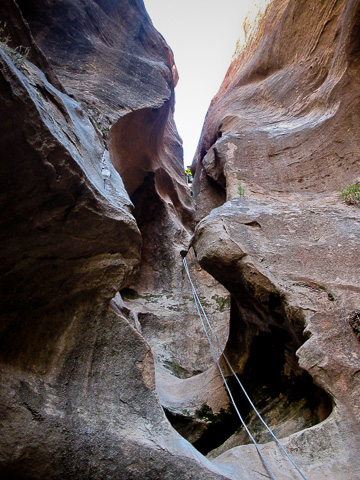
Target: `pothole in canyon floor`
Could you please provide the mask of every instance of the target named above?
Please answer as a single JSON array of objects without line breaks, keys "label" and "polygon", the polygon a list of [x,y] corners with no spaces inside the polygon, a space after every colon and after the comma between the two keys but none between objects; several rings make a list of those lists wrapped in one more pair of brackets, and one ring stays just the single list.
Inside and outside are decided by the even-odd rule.
[{"label": "pothole in canyon floor", "polygon": [[[271,325],[262,330],[258,326],[248,325],[238,318],[235,306],[232,310],[232,341],[228,342],[227,353],[233,363],[246,365],[241,369],[240,379],[257,409],[279,439],[319,423],[326,419],[332,411],[332,401],[328,394],[314,383],[311,376],[299,367],[295,352],[306,339],[303,335],[300,343],[283,326]],[[215,413],[205,404],[200,406],[193,416],[184,411],[184,415],[176,414],[165,410],[169,420],[177,431],[188,440],[202,453],[211,457],[215,457],[235,446],[252,443],[242,426],[234,408],[229,401],[227,408]],[[265,444],[273,439],[250,406],[234,377],[228,376],[227,381],[240,412],[256,441]],[[240,341],[235,346],[233,337],[247,339],[248,348]]]}]

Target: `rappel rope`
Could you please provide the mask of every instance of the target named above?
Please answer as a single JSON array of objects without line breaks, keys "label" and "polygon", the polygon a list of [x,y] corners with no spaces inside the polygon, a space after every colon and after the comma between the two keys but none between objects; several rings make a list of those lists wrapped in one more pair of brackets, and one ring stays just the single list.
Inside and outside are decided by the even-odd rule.
[{"label": "rappel rope", "polygon": [[209,343],[212,353],[214,359],[218,368],[225,386],[241,423],[249,436],[251,440],[254,444],[257,451],[266,468],[271,476],[272,480],[277,480],[272,471],[270,467],[266,461],[259,448],[256,441],[249,430],[244,421],[236,405],[236,404],[221,368],[221,367],[206,328],[205,324],[199,309],[198,302],[201,307],[201,303],[198,301],[197,296],[195,289],[191,281],[189,273],[187,267],[185,257],[184,260],[184,265],[190,281],[195,303],[199,316],[201,320],[204,331]]},{"label": "rappel rope", "polygon": [[258,417],[291,463],[304,480],[308,480],[306,478],[286,451],[284,447],[259,413],[251,400],[241,382],[223,351],[220,344],[201,303],[193,284],[185,257],[183,257],[183,264],[189,280],[195,303],[203,328],[211,349],[213,357],[219,370],[223,381],[240,421],[252,442],[253,442],[256,449],[260,457],[273,480],[277,480],[261,452],[257,443],[245,423],[235,403],[235,401],[228,386],[210,337],[207,330],[203,317],[204,317],[209,328],[221,353],[220,358],[222,355],[232,374],[233,374],[245,396]]}]

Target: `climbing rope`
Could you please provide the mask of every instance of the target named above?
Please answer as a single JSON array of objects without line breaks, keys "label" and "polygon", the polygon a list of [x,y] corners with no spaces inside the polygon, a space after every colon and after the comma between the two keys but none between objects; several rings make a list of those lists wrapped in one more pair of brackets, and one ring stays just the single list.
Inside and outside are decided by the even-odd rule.
[{"label": "climbing rope", "polygon": [[203,328],[211,349],[213,357],[219,370],[223,381],[240,421],[252,442],[253,442],[260,457],[273,480],[277,480],[261,452],[257,443],[247,427],[235,403],[235,401],[228,386],[210,337],[207,330],[203,316],[210,331],[213,336],[220,351],[220,357],[223,357],[231,372],[236,379],[247,400],[248,400],[255,413],[271,435],[279,447],[283,452],[294,467],[304,480],[307,480],[293,460],[286,451],[284,447],[262,417],[251,400],[240,380],[231,365],[228,359],[222,349],[219,341],[214,331],[197,294],[194,284],[193,284],[185,257],[183,257],[183,264],[189,280],[195,303]]}]

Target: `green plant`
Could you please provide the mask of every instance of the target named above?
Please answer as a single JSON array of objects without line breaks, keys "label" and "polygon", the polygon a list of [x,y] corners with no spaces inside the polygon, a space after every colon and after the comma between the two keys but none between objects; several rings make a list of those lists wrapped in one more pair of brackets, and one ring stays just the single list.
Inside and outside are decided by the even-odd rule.
[{"label": "green plant", "polygon": [[165,368],[166,368],[171,371],[174,375],[180,378],[186,378],[187,370],[182,367],[175,362],[174,362],[167,360],[164,363]]},{"label": "green plant", "polygon": [[96,125],[98,129],[102,134],[105,138],[108,134],[110,129],[110,127],[104,126],[100,121],[96,121]]},{"label": "green plant", "polygon": [[219,308],[219,312],[224,312],[226,309],[230,307],[230,296],[226,297],[222,297],[216,294],[211,297],[217,304]]},{"label": "green plant", "polygon": [[317,289],[318,288],[323,291],[326,292],[327,295],[329,300],[331,301],[335,301],[335,297],[334,296],[331,292],[327,290],[325,286],[321,285],[317,285]]},{"label": "green plant", "polygon": [[238,191],[240,196],[243,197],[244,195],[244,189],[239,181],[238,186]]},{"label": "green plant", "polygon": [[224,423],[229,416],[229,412],[228,412],[222,408],[221,408],[219,412],[215,413],[213,411],[211,407],[206,404],[202,404],[200,408],[195,411],[195,416],[200,420],[209,423]]},{"label": "green plant", "polygon": [[335,299],[334,295],[330,292],[327,292],[328,298],[330,301],[334,301]]},{"label": "green plant", "polygon": [[341,192],[341,196],[344,197],[344,200],[346,204],[352,205],[358,203],[360,203],[360,183],[359,185],[358,183],[351,186],[347,186],[343,189],[339,187],[339,191]]},{"label": "green plant", "polygon": [[16,67],[20,70],[22,70],[25,63],[28,59],[30,51],[30,47],[19,46],[15,48],[11,48],[8,44],[11,40],[11,36],[8,34],[6,34],[7,23],[0,20],[0,43],[4,51],[13,62]]},{"label": "green plant", "polygon": [[187,175],[191,178],[193,177],[193,175],[190,169],[191,168],[186,168],[185,171]]}]

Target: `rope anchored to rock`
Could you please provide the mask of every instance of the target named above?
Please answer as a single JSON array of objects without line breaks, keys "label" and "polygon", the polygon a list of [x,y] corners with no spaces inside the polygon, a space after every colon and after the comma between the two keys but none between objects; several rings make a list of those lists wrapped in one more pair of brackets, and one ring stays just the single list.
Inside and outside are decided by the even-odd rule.
[{"label": "rope anchored to rock", "polygon": [[[304,480],[307,480],[293,460],[286,451],[284,447],[262,417],[251,400],[240,380],[231,365],[228,359],[224,353],[217,337],[206,314],[198,296],[190,275],[185,256],[182,251],[182,257],[185,270],[189,280],[195,303],[196,308],[200,318],[202,325],[204,331],[210,346],[212,354],[232,403],[239,418],[241,423],[255,447],[261,459],[270,475],[273,480],[277,480],[270,467],[264,457],[257,443],[245,423],[236,405],[234,398],[226,381],[226,379],[220,364],[219,359],[222,355],[232,374],[237,381],[241,389],[252,408],[262,423],[271,435],[279,447],[286,456],[296,470]],[[220,352],[219,357],[215,351],[214,346],[209,334],[208,328],[214,338]]]}]

